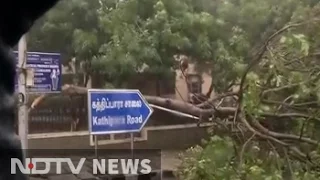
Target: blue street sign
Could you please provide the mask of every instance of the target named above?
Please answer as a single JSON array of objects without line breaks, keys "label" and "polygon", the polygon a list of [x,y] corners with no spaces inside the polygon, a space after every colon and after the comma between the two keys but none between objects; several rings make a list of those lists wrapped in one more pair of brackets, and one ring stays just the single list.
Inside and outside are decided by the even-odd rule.
[{"label": "blue street sign", "polygon": [[147,122],[149,118],[153,112],[153,110],[148,104],[139,90],[107,90],[90,89],[88,92],[88,108],[89,130],[92,135],[103,134],[107,134],[140,132]]},{"label": "blue street sign", "polygon": [[[26,66],[29,68],[33,69],[34,73],[34,86],[28,87],[27,90],[30,93],[56,93],[61,91],[61,55],[58,53],[52,53],[32,52],[27,52]],[[16,58],[17,66],[18,64],[18,52],[14,52]],[[18,78],[17,76],[16,81],[16,90],[17,88]]]}]

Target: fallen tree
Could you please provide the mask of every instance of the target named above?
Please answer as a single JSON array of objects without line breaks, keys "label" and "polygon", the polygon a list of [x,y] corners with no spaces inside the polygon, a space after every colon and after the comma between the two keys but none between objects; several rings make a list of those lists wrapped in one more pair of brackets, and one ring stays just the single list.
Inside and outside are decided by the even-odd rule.
[{"label": "fallen tree", "polygon": [[[149,102],[147,103],[153,104],[171,109],[189,114],[195,116],[199,117],[201,116],[208,117],[206,118],[213,116],[222,116],[227,117],[225,116],[233,115],[236,111],[236,109],[232,107],[220,107],[212,109],[211,108],[207,109],[203,109],[194,105],[190,103],[178,100],[168,98],[164,98],[153,96],[144,96],[144,98]],[[88,90],[87,88],[73,85],[65,84],[67,85],[62,86],[62,90],[61,93],[67,95],[86,95]],[[29,110],[30,111],[40,105],[42,101],[53,96],[58,96],[55,94],[53,95],[42,95],[36,98],[32,103]],[[224,97],[219,97],[221,98],[216,98],[216,100],[221,99]]]},{"label": "fallen tree", "polygon": [[[187,113],[191,115],[203,118],[207,118],[212,117],[212,118],[222,120],[227,118],[228,120],[233,119],[238,119],[237,123],[241,122],[245,125],[246,129],[263,138],[267,139],[284,146],[289,148],[293,152],[298,155],[304,158],[308,158],[308,155],[301,152],[298,148],[287,143],[281,140],[282,139],[301,141],[318,146],[318,142],[309,138],[301,137],[295,135],[273,132],[263,126],[257,121],[249,117],[250,124],[247,119],[241,111],[236,118],[234,118],[236,113],[238,113],[236,107],[215,107],[212,103],[213,101],[217,101],[226,97],[231,96],[239,95],[233,92],[217,96],[210,100],[201,104],[207,104],[206,108],[202,108],[192,104],[182,101],[173,99],[157,97],[153,96],[144,96],[148,103],[176,110],[182,112]],[[88,88],[72,85],[67,84],[62,87],[62,94],[69,95],[86,95],[88,91]],[[288,117],[295,118],[293,117],[313,118],[305,114],[292,113],[286,114],[275,114],[265,113],[260,116],[266,118],[270,117],[275,118]],[[29,110],[35,109],[38,106],[47,98],[53,97],[57,95],[41,95],[34,100]],[[317,120],[319,118],[313,117]],[[208,107],[209,104],[212,107]]]}]

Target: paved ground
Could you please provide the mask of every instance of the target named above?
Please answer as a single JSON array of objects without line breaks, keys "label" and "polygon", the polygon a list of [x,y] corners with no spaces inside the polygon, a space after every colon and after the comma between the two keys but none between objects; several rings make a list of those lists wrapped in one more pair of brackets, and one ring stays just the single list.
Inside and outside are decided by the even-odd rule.
[{"label": "paved ground", "polygon": [[180,164],[180,159],[179,161],[178,156],[180,152],[181,151],[163,151],[162,154],[162,162],[161,166],[163,170],[170,170],[175,171],[176,169]]},{"label": "paved ground", "polygon": [[[175,180],[172,173],[175,171],[178,166],[180,162],[178,158],[179,151],[163,151],[161,156],[161,160],[162,178],[161,177],[161,173],[160,167],[152,173],[153,177],[148,176],[150,177],[145,176],[145,177],[140,176],[140,177],[135,176],[129,177],[125,177],[104,175],[94,176],[92,173],[92,167],[89,163],[85,165],[80,174],[76,175],[71,174],[71,172],[65,169],[64,168],[62,174],[58,175],[57,176],[55,167],[52,167],[52,172],[49,173],[49,175],[32,175],[29,180],[130,180]],[[153,165],[154,167],[158,167],[157,165]],[[158,161],[157,159],[154,161]]]}]

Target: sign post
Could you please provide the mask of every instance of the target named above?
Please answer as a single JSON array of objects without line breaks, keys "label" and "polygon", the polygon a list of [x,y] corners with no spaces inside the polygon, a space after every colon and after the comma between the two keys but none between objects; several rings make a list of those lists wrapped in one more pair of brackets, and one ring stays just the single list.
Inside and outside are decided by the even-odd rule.
[{"label": "sign post", "polygon": [[[147,122],[153,112],[153,110],[149,105],[139,90],[117,90],[89,89],[88,92],[88,114],[89,130],[90,134],[95,136],[105,134],[131,133],[131,149],[133,155],[134,141],[134,137],[133,133],[140,132]],[[95,137],[95,147],[97,152],[97,142]]]},{"label": "sign post", "polygon": [[18,61],[17,62],[19,76],[17,76],[17,89],[19,93],[19,102],[18,125],[19,123],[18,129],[19,135],[24,153],[26,155],[28,147],[28,123],[27,104],[27,100],[26,95],[27,97],[26,88],[26,73],[25,75],[24,71],[26,68],[26,54],[27,48],[26,37],[25,35],[20,39],[18,47],[19,52],[17,53],[16,53]]},{"label": "sign post", "polygon": [[134,134],[132,133],[130,133],[130,140],[131,150],[131,154],[133,160],[134,158]]},{"label": "sign post", "polygon": [[26,36],[24,35],[19,42],[18,51],[14,52],[16,60],[18,75],[16,78],[15,88],[18,93],[19,101],[19,124],[18,128],[22,146],[25,156],[27,152],[28,146],[28,130],[29,132],[28,123],[28,109],[27,105],[28,97],[28,93],[44,93],[61,92],[61,69],[60,54],[56,53],[27,52],[27,47]]},{"label": "sign post", "polygon": [[98,160],[98,139],[97,135],[94,135],[94,139],[95,151],[95,156]]}]

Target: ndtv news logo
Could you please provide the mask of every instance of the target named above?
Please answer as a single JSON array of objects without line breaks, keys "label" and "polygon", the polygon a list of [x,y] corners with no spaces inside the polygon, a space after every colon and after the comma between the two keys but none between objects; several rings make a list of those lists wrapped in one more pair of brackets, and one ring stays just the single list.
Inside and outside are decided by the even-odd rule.
[{"label": "ndtv news logo", "polygon": [[[56,174],[62,174],[62,165],[66,165],[70,170],[72,174],[79,174],[83,168],[85,163],[87,159],[85,158],[81,158],[78,163],[74,163],[71,158],[25,158],[25,165],[17,158],[11,158],[11,174],[16,174],[18,168],[23,174],[48,174],[50,171],[52,166],[51,165],[55,166]],[[152,170],[150,163],[152,161],[148,159],[92,159],[92,174],[107,174],[105,173],[112,174],[138,174],[140,173],[145,174],[149,174]],[[36,165],[43,165],[40,167]]]}]

